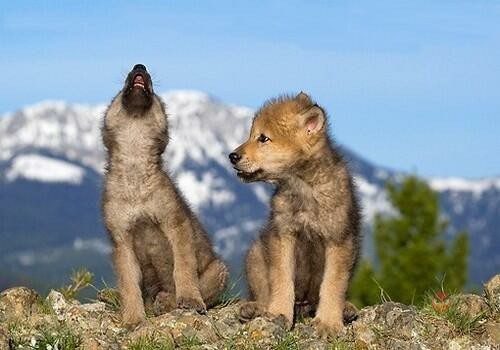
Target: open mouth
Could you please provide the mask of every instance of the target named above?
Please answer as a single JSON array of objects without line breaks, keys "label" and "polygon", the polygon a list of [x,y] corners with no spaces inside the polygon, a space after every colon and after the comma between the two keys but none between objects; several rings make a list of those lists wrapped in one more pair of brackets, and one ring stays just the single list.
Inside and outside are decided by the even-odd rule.
[{"label": "open mouth", "polygon": [[144,90],[146,90],[144,77],[140,73],[136,75],[133,80],[133,87],[136,88],[140,88]]},{"label": "open mouth", "polygon": [[236,170],[237,174],[238,177],[244,180],[249,180],[253,179],[262,172],[262,169],[258,169],[252,172],[244,171],[236,167],[232,167]]}]

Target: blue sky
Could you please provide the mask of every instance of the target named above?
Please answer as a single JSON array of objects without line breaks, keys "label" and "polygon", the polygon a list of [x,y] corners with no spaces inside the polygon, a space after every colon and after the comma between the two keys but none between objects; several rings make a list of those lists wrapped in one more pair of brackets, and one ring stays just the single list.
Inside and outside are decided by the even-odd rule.
[{"label": "blue sky", "polygon": [[267,98],[286,92],[307,91],[329,111],[334,135],[339,141],[375,163],[424,175],[481,177],[500,174],[500,2],[488,1],[266,1],[145,1],[141,2],[123,1],[6,1],[0,0],[0,63],[3,68],[0,90],[0,114],[43,99],[58,99],[86,103],[104,102],[110,99],[121,86],[124,76],[134,63],[144,62],[153,74],[157,91],[185,88],[205,91],[227,102],[257,107]]}]

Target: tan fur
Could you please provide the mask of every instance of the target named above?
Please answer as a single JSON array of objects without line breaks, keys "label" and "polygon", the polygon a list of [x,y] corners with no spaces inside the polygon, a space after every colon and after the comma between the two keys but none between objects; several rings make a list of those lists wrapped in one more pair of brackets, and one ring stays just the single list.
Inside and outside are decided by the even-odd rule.
[{"label": "tan fur", "polygon": [[273,263],[273,268],[269,269],[270,292],[268,306],[268,312],[274,315],[283,315],[287,321],[293,320],[294,300],[294,281],[295,259],[294,255],[295,243],[295,237],[291,235],[276,235],[270,241],[268,246],[270,258]]},{"label": "tan fur", "polygon": [[352,178],[345,163],[328,136],[324,111],[305,94],[301,93],[295,97],[282,97],[269,101],[256,113],[248,140],[234,151],[231,157],[239,176],[246,181],[265,181],[277,185],[271,201],[271,217],[259,238],[248,251],[246,269],[251,301],[241,307],[240,314],[243,320],[260,315],[285,318],[287,324],[291,326],[293,319],[293,310],[304,309],[316,311],[314,323],[321,335],[334,334],[342,330],[344,308],[352,317],[352,305],[345,303],[347,289],[359,252],[359,228],[360,216]]},{"label": "tan fur", "polygon": [[118,288],[121,295],[123,320],[126,325],[133,326],[145,320],[144,302],[158,313],[167,312],[174,307],[189,308],[204,312],[207,306],[213,305],[224,288],[228,274],[227,269],[214,253],[207,235],[187,205],[168,175],[162,169],[162,154],[168,141],[168,128],[165,110],[160,98],[152,94],[152,105],[144,110],[127,109],[123,100],[125,92],[128,84],[113,100],[106,113],[103,128],[103,139],[108,152],[108,162],[104,185],[103,202],[104,220],[113,243],[113,261],[118,280]]}]

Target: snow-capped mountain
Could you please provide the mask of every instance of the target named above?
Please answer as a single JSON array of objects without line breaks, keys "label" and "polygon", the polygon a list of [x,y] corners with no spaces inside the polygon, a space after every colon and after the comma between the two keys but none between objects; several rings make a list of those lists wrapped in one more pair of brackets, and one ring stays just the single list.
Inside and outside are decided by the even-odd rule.
[{"label": "snow-capped mountain", "polygon": [[[30,277],[57,271],[56,280],[60,273],[80,263],[94,269],[98,273],[109,277],[109,246],[101,222],[99,209],[100,183],[104,162],[104,152],[100,135],[100,128],[105,105],[89,106],[68,104],[63,102],[48,101],[21,109],[0,119],[0,236],[3,243],[0,248],[0,274],[23,274]],[[203,93],[192,91],[174,91],[161,95],[167,104],[171,138],[165,156],[165,165],[175,178],[186,198],[210,231],[219,253],[231,263],[234,271],[238,272],[244,253],[266,216],[270,189],[262,184],[240,184],[227,160],[227,154],[245,139],[253,111],[247,108],[227,105]],[[500,269],[500,257],[497,252],[500,242],[498,231],[500,224],[500,178],[473,180],[459,178],[437,179],[428,179],[431,187],[440,193],[443,212],[451,224],[450,236],[458,230],[465,229],[470,233],[472,250],[470,273],[471,282],[478,283]],[[403,174],[386,168],[376,167],[343,147],[355,174],[359,192],[363,204],[365,221],[367,228],[376,212],[390,212],[384,189],[385,180],[400,178]],[[369,254],[370,243],[365,247]]]}]

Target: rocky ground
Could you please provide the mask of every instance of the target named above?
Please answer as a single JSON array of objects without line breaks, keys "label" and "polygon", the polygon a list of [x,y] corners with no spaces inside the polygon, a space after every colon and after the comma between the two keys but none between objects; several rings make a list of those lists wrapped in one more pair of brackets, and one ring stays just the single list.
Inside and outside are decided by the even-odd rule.
[{"label": "rocky ground", "polygon": [[8,289],[0,294],[0,349],[42,349],[46,350],[83,349],[169,349],[177,348],[192,349],[500,349],[500,274],[486,283],[483,295],[470,294],[449,296],[438,292],[426,305],[419,309],[390,301],[361,309],[358,318],[346,327],[345,332],[335,339],[321,339],[316,336],[309,319],[299,320],[291,332],[261,317],[243,325],[238,319],[239,301],[229,300],[204,315],[179,310],[157,317],[149,317],[149,324],[133,331],[121,327],[118,311],[118,301],[110,290],[99,293],[99,301],[84,304],[65,296],[60,291],[51,291],[47,298],[40,297],[35,291],[22,287]]}]

